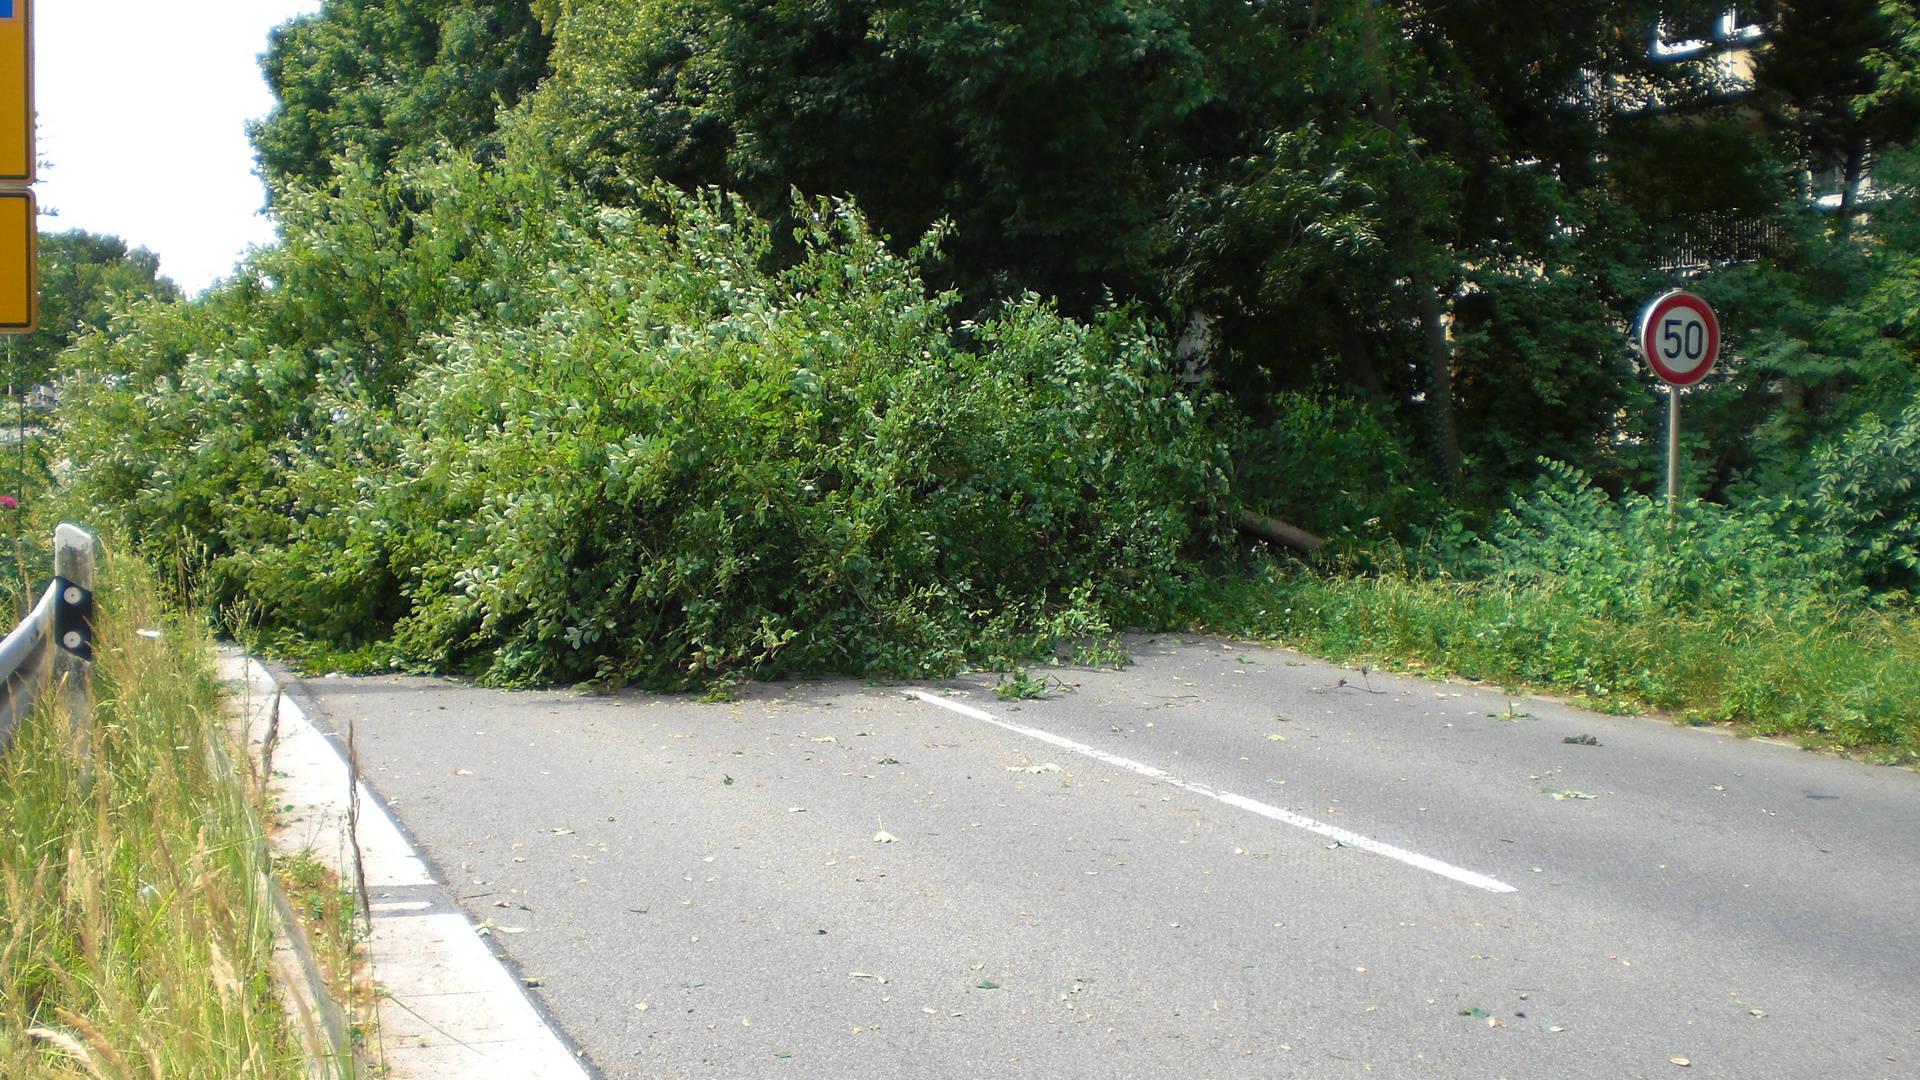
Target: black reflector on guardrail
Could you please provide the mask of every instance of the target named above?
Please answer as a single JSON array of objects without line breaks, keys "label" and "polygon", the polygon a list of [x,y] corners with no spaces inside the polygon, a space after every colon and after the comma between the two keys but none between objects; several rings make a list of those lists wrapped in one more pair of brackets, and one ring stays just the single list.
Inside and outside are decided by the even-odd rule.
[{"label": "black reflector on guardrail", "polygon": [[91,591],[65,579],[56,577],[54,581],[58,591],[54,616],[55,640],[59,647],[89,662],[94,659],[91,645],[93,608],[93,595]]}]

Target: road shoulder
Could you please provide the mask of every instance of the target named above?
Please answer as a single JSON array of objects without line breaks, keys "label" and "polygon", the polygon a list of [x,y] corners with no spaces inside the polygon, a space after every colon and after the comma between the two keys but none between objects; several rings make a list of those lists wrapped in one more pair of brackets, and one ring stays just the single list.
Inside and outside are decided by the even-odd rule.
[{"label": "road shoulder", "polygon": [[279,817],[270,837],[276,856],[309,849],[345,882],[363,874],[373,920],[368,953],[369,974],[379,988],[377,1044],[373,1054],[394,1080],[586,1080],[590,1073],[564,1038],[545,1020],[520,983],[488,946],[491,927],[474,925],[460,910],[455,896],[434,875],[373,792],[353,779],[347,757],[331,738],[308,720],[308,709],[260,662],[234,654],[221,657],[221,670],[247,723],[247,751],[257,757],[269,754]]}]

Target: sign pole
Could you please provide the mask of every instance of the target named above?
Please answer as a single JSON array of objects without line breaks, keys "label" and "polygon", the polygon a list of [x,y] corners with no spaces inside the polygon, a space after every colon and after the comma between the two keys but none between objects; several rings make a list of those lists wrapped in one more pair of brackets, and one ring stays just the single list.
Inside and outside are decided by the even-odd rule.
[{"label": "sign pole", "polygon": [[10,389],[18,393],[18,435],[16,490],[16,508],[24,508],[24,485],[26,474],[26,457],[24,433],[24,410],[25,394],[15,356],[14,335],[6,335]]},{"label": "sign pole", "polygon": [[1669,518],[1676,517],[1680,486],[1680,389],[1700,382],[1714,366],[1719,354],[1720,336],[1718,320],[1705,300],[1677,288],[1656,297],[1641,311],[1635,331],[1636,346],[1655,376],[1666,383],[1669,397],[1667,444],[1666,499]]},{"label": "sign pole", "polygon": [[1667,508],[1670,518],[1676,515],[1679,484],[1680,438],[1680,390],[1678,386],[1669,385],[1668,434],[1668,454],[1666,484]]}]

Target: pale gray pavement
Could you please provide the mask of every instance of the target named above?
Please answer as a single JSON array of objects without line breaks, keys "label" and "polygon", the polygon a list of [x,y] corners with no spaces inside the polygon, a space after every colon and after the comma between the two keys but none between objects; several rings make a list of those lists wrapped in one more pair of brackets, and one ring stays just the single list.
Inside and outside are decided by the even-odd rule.
[{"label": "pale gray pavement", "polygon": [[1516,721],[1498,690],[1349,671],[1295,654],[1206,638],[1130,640],[1134,665],[1120,672],[1057,671],[1078,687],[1040,701],[996,702],[989,677],[949,682],[970,706],[1500,879],[1518,891],[1492,894],[1311,834],[877,687],[844,680],[752,685],[732,704],[644,694],[507,693],[430,678],[319,679],[289,683],[322,727],[355,724],[367,778],[473,918],[502,927],[495,940],[590,1064],[607,1077],[1636,1077],[1912,1077],[1920,1071],[1920,776],[1646,719],[1597,716],[1529,699]]},{"label": "pale gray pavement", "polygon": [[[276,680],[256,662],[230,651],[219,662],[232,693],[236,734],[255,767],[268,767],[275,778],[276,825],[268,838],[277,857],[307,849],[343,881],[361,880],[382,899],[370,905],[372,974],[379,985],[377,1039],[364,1050],[386,1080],[586,1080],[575,1052],[535,1010],[521,986],[496,960],[487,942],[459,910],[457,900],[434,877],[363,784],[356,818],[350,766],[341,749],[309,722],[299,702],[276,695]],[[291,944],[276,944],[275,963],[286,965],[282,985],[299,988],[310,976]],[[332,1048],[316,1029],[303,1035],[311,1060],[329,1058]],[[299,1010],[312,1006],[288,1001],[289,1015],[304,1029]]]}]

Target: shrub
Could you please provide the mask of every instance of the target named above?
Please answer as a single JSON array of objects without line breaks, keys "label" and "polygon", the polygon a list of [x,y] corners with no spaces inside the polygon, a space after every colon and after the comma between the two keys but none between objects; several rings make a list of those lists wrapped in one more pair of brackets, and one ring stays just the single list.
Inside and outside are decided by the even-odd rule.
[{"label": "shrub", "polygon": [[[344,357],[291,392],[310,425],[291,424],[232,456],[248,468],[209,475],[190,432],[233,438],[228,376],[252,370],[218,351],[187,358],[177,375],[106,395],[124,424],[183,433],[78,469],[114,482],[154,547],[179,528],[167,507],[217,504],[236,483],[256,483],[234,501],[257,508],[258,527],[225,530],[208,577],[277,630],[361,652],[362,659],[471,670],[499,683],[640,679],[673,684],[796,670],[918,675],[1030,655],[1058,638],[1104,633],[1115,620],[1161,609],[1184,585],[1183,552],[1219,527],[1227,489],[1224,449],[1207,429],[1204,405],[1179,386],[1162,339],[1125,310],[1076,323],[1029,296],[987,321],[955,327],[912,269],[929,251],[894,256],[849,204],[801,204],[798,260],[777,268],[768,229],[733,200],[661,188],[639,209],[607,210],[549,189],[516,257],[527,269],[497,306],[442,304],[447,323],[379,368],[413,373],[388,406],[351,374],[369,365]],[[479,204],[512,196],[483,187],[446,194]],[[288,246],[325,247],[324,239],[294,237]],[[170,428],[145,419],[190,417]]]},{"label": "shrub", "polygon": [[1262,425],[1245,424],[1234,432],[1234,493],[1250,508],[1285,518],[1351,551],[1359,544],[1387,539],[1403,541],[1446,514],[1442,495],[1423,463],[1390,427],[1384,409],[1359,401],[1287,392],[1276,397],[1273,421]]},{"label": "shrub", "polygon": [[1810,605],[1821,607],[1858,596],[1833,538],[1806,527],[1804,514],[1793,502],[1757,501],[1736,509],[1698,501],[1687,502],[1670,517],[1663,503],[1633,492],[1613,500],[1570,466],[1543,461],[1546,475],[1531,495],[1502,516],[1478,554],[1483,570],[1517,584],[1550,588],[1584,611],[1608,617],[1661,612],[1696,613],[1709,611],[1789,613]]},{"label": "shrub", "polygon": [[1380,571],[1359,572],[1350,562],[1332,572],[1258,564],[1243,579],[1217,582],[1199,617],[1237,633],[1275,637],[1325,655],[1567,692],[1585,703],[1612,710],[1667,708],[1691,720],[1742,721],[1757,733],[1789,733],[1832,744],[1878,748],[1911,761],[1920,756],[1920,653],[1905,605],[1893,597],[1872,602],[1840,552],[1847,539],[1824,532],[1800,504],[1782,500],[1732,508],[1692,501],[1670,519],[1663,504],[1636,494],[1612,500],[1575,469],[1548,463],[1546,481],[1502,516],[1486,540],[1436,554],[1429,548]]},{"label": "shrub", "polygon": [[1891,423],[1869,412],[1835,442],[1817,450],[1811,459],[1808,503],[1819,528],[1838,539],[1850,564],[1871,586],[1912,591],[1920,580],[1920,493],[1913,482],[1920,473],[1920,400],[1909,404]]}]

